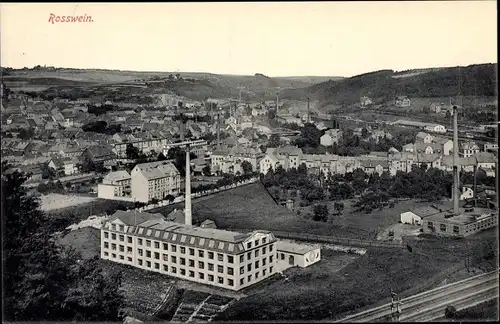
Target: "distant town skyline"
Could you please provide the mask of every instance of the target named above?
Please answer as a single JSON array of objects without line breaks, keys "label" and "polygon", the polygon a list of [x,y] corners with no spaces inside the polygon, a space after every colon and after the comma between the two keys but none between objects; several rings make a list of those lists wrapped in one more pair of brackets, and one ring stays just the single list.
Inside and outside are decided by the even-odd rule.
[{"label": "distant town skyline", "polygon": [[[41,65],[81,69],[101,69],[152,72],[180,72],[249,75],[260,73],[273,77],[296,76],[337,76],[348,77],[382,69],[403,70],[459,66],[497,62],[496,1],[422,1],[418,2],[306,2],[285,3],[184,3],[60,4],[24,4],[20,3],[0,4],[1,32],[1,60],[4,67],[20,68]],[[81,22],[57,22],[53,17],[84,16]]]}]

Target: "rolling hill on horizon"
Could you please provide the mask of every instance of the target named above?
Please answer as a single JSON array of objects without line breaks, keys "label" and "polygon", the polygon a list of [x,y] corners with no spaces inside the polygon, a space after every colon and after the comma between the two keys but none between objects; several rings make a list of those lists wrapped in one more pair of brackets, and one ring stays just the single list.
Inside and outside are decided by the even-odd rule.
[{"label": "rolling hill on horizon", "polygon": [[[369,96],[376,102],[385,102],[399,95],[406,95],[410,97],[445,97],[461,95],[466,96],[497,96],[497,63],[472,65],[464,67],[432,68],[415,69],[403,71],[383,70],[366,73],[348,78],[315,76],[270,77],[260,73],[253,75],[233,75],[196,72],[177,73],[183,78],[179,80],[168,80],[169,75],[176,76],[175,72],[143,72],[87,69],[26,69],[16,70],[3,68],[3,79],[8,87],[19,90],[26,86],[28,91],[49,91],[53,93],[77,87],[86,92],[90,92],[97,87],[111,88],[116,84],[120,85],[125,94],[127,86],[140,85],[144,86],[140,92],[145,95],[166,92],[196,100],[204,100],[208,98],[238,98],[241,93],[242,100],[275,100],[278,90],[282,99],[307,101],[307,97],[319,103],[319,107],[358,103],[361,96]],[[129,90],[134,94],[139,91]],[[34,88],[39,90],[28,90]]]},{"label": "rolling hill on horizon", "polygon": [[[286,89],[298,89],[310,86],[316,83],[331,79],[340,79],[336,77],[317,77],[313,76],[295,77],[269,77],[260,73],[253,75],[233,75],[196,72],[146,72],[88,69],[40,68],[33,69],[16,69],[2,68],[3,80],[7,86],[15,90],[36,91],[43,91],[47,89],[56,92],[58,88],[102,86],[122,83],[127,84],[154,82],[154,92],[161,92],[161,87],[178,95],[198,100],[202,100],[208,97],[219,98],[225,98],[229,97],[238,98],[241,90],[242,100],[268,100],[276,97],[276,91]],[[182,79],[177,82],[166,81],[164,84],[156,80],[167,79],[170,74],[174,76],[179,73]],[[35,88],[39,90],[31,90]]]},{"label": "rolling hill on horizon", "polygon": [[381,102],[394,99],[397,95],[405,95],[411,97],[446,97],[459,95],[464,96],[497,96],[497,63],[493,64],[482,64],[459,67],[420,69],[397,72],[390,70],[380,70],[334,81],[329,81],[298,89],[290,89],[283,91],[280,97],[284,99],[303,100],[308,97],[319,102],[322,107],[332,104],[340,105],[358,103],[361,96],[368,96],[375,100]]}]

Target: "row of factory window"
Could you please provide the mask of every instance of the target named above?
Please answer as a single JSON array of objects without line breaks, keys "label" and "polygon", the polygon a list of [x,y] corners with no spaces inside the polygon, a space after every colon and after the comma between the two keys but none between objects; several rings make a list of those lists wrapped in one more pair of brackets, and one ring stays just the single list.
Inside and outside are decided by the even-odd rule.
[{"label": "row of factory window", "polygon": [[478,223],[472,224],[466,227],[466,232],[475,232],[479,230],[486,229],[491,227],[497,223],[497,219],[495,217],[491,217],[491,218],[480,221]]},{"label": "row of factory window", "polygon": [[[440,223],[442,224],[439,224],[441,233],[442,232],[446,232],[447,228],[447,226],[448,225]],[[453,226],[453,233],[458,234],[459,232],[459,226],[455,226],[457,225]],[[428,224],[428,228],[432,229],[434,226],[433,222],[429,221]]]},{"label": "row of factory window", "polygon": [[[253,251],[247,252],[247,260],[251,259],[253,254],[255,258],[259,257],[261,251],[264,256],[268,251],[273,253],[273,244],[271,244],[267,250],[268,246],[264,246],[260,249],[256,249]],[[206,252],[208,259],[214,260],[215,256],[214,252],[198,249],[198,257],[204,258]],[[181,245],[179,248],[181,254],[186,254],[186,249],[190,256],[195,256],[195,248],[187,248]],[[145,240],[146,247],[151,247],[154,242],[154,249],[160,249],[160,243],[157,241]],[[118,235],[115,233],[111,233],[111,240],[117,240],[117,236],[120,242],[125,242],[125,235]],[[217,260],[224,263],[224,254],[220,253],[217,253]],[[177,254],[177,245],[170,244],[170,251]],[[161,243],[161,245],[164,251],[169,251],[169,243]],[[234,256],[227,255],[227,263],[234,263]],[[127,243],[132,244],[133,239],[131,236],[127,236]],[[138,238],[138,245],[143,246],[144,241],[142,238]],[[244,262],[244,253],[238,257],[240,262]],[[104,232],[104,238],[109,240],[109,232]],[[109,242],[105,241],[104,244],[107,249],[109,245]],[[268,241],[264,237],[261,242],[264,244]],[[116,244],[112,242],[112,249],[116,249]],[[120,244],[120,250],[124,250],[124,246]],[[132,252],[132,247],[127,247],[130,253]],[[248,242],[248,247],[251,248],[252,242]],[[255,244],[258,245],[259,240],[255,240]],[[142,254],[142,249],[138,249],[139,253]],[[146,251],[146,253],[151,253],[151,251]]]},{"label": "row of factory window", "polygon": [[[475,231],[488,228],[495,224],[496,224],[496,219],[492,218],[489,219],[485,220],[484,220],[478,223],[469,225],[465,227],[465,232],[467,233],[471,232],[475,232]],[[447,224],[439,224],[440,230],[442,232],[446,232],[447,228]],[[455,234],[459,234],[460,230],[459,226],[455,225],[453,227],[453,233]],[[428,228],[432,229],[434,226],[433,222],[429,221],[428,224]]]},{"label": "row of factory window", "polygon": [[[138,266],[144,266],[144,264],[149,268],[154,268],[154,270],[158,270],[162,269],[163,272],[169,272],[172,274],[177,274],[177,267],[169,265],[163,264],[161,268],[160,267],[160,263],[156,262],[152,263],[151,261],[143,261],[142,259],[138,259]],[[255,272],[254,274],[249,274],[247,277],[247,282],[251,282],[253,278],[258,279],[261,272],[263,277],[264,277],[268,274],[267,269],[262,269],[262,271]],[[217,276],[217,283],[224,285],[226,280],[228,286],[234,286],[234,279],[228,278],[223,277],[225,276]],[[195,278],[195,270],[187,270],[183,268],[179,268],[179,274],[183,276],[187,276],[191,278]],[[198,272],[198,279],[205,280],[205,274],[209,282],[214,282],[216,277],[212,274],[206,274],[202,272]],[[112,259],[119,259],[124,261],[125,259],[123,255],[117,256],[114,252],[110,255]],[[240,278],[240,285],[245,285],[245,278]],[[269,270],[269,274],[272,274],[274,267],[270,265]],[[104,252],[104,257],[109,257],[109,252]],[[132,257],[127,257],[127,262],[132,262]],[[222,271],[218,271],[218,273],[223,273]]]},{"label": "row of factory window", "polygon": [[[179,265],[186,265],[186,259],[183,257],[179,257],[170,255],[170,261],[168,254],[163,253],[162,256],[163,261],[169,262],[176,264],[179,258]],[[160,260],[160,252],[153,252],[153,253],[149,250],[138,249],[138,255],[142,257],[151,258],[156,260]],[[260,260],[247,264],[247,271],[252,271],[252,265],[254,264],[256,269],[260,267],[260,261],[262,261],[262,266],[265,266],[267,262],[267,257],[265,257]],[[188,259],[188,267],[195,267],[195,260]],[[198,268],[203,269],[205,268],[205,262],[201,261],[198,261]],[[227,274],[232,275],[234,274],[234,269],[231,267],[227,267]],[[213,263],[208,263],[208,270],[214,271],[215,268]],[[111,251],[116,251],[118,246],[114,243],[111,243]],[[223,265],[217,265],[217,270],[219,273],[223,273]],[[120,252],[125,252],[125,246],[119,244],[118,248]],[[274,259],[274,255],[269,255],[269,263],[272,263]],[[109,249],[109,243],[104,241],[104,249]],[[127,247],[127,254],[132,254],[132,247]],[[246,267],[242,266],[240,268],[240,274],[244,273]],[[234,260],[232,256],[228,256],[229,257],[228,262],[232,264]],[[209,255],[209,259],[213,259],[213,253],[208,251]],[[222,261],[224,260],[218,257],[218,261]],[[210,258],[210,253],[212,253],[212,258]],[[281,258],[284,259],[283,253]],[[221,253],[217,255],[222,256]]]}]

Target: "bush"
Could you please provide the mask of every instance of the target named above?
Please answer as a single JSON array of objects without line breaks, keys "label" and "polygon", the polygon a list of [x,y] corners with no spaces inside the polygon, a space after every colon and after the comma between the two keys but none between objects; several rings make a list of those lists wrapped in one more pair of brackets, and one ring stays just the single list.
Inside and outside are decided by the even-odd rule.
[{"label": "bush", "polygon": [[452,319],[456,317],[457,312],[455,308],[456,307],[451,306],[447,306],[445,309],[445,318]]}]

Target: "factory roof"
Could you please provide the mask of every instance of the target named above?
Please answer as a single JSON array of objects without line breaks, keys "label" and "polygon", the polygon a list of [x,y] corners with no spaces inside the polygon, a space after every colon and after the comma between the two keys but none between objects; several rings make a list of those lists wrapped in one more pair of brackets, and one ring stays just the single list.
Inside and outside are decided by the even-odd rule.
[{"label": "factory roof", "polygon": [[[264,233],[268,234],[271,232],[265,231],[255,231],[251,233],[242,233],[210,228],[193,227],[182,224],[166,221],[161,214],[137,213],[141,217],[140,221],[134,222],[134,212],[130,211],[127,212],[119,211],[113,215],[110,221],[118,219],[129,226],[127,233],[140,237],[153,239],[174,244],[178,244],[189,247],[201,248],[231,254],[238,254],[245,251],[243,242],[257,233]],[[270,242],[276,241],[275,237],[271,234]]]},{"label": "factory roof", "polygon": [[439,210],[434,214],[425,217],[427,221],[434,221],[450,223],[450,224],[465,225],[473,223],[494,216],[498,217],[498,213],[491,209],[474,207],[475,208],[464,208],[460,207],[458,215],[452,215],[453,210],[452,208]]}]

